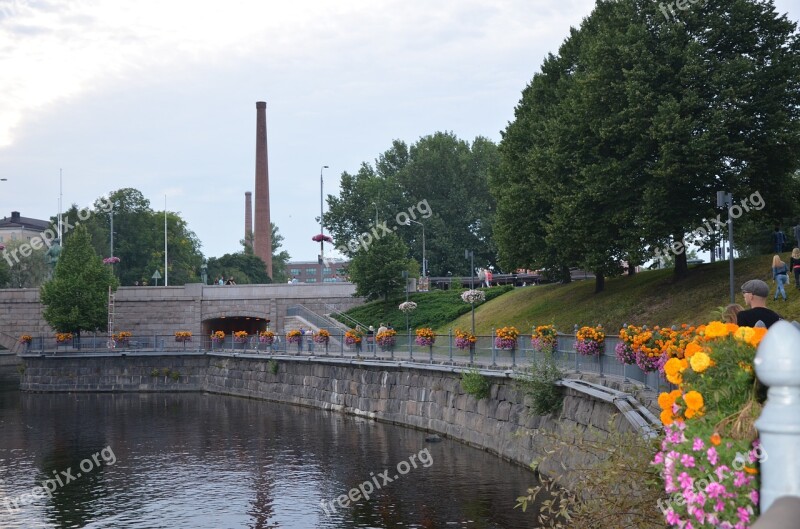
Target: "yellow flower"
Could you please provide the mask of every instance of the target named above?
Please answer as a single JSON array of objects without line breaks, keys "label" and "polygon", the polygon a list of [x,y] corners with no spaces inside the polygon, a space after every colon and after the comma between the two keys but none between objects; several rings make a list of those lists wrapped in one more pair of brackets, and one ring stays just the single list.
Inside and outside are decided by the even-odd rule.
[{"label": "yellow flower", "polygon": [[703,396],[698,392],[693,390],[683,395],[683,399],[689,409],[696,411],[700,410],[704,404]]},{"label": "yellow flower", "polygon": [[696,342],[693,341],[686,345],[685,352],[685,358],[691,358],[693,355],[702,350],[702,346]]},{"label": "yellow flower", "polygon": [[660,416],[660,420],[664,426],[668,426],[672,424],[673,422],[673,417],[672,413],[670,409],[665,409],[661,412]]},{"label": "yellow flower", "polygon": [[685,415],[686,419],[690,419],[694,417],[697,413],[697,411],[691,408],[689,408],[685,411]]},{"label": "yellow flower", "polygon": [[698,373],[701,373],[707,369],[711,364],[711,359],[706,353],[701,351],[692,356],[690,360],[690,364],[693,370]]},{"label": "yellow flower", "polygon": [[706,339],[711,339],[721,337],[726,337],[730,333],[730,329],[727,325],[719,321],[715,321],[708,324],[705,329],[705,335]]},{"label": "yellow flower", "polygon": [[746,343],[748,343],[754,338],[755,332],[753,328],[749,327],[739,327],[733,335],[736,340]]}]

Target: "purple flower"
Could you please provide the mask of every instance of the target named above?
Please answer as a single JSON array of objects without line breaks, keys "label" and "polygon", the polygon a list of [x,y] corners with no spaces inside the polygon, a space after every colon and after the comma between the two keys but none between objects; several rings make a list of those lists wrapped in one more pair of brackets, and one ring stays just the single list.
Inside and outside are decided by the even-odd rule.
[{"label": "purple flower", "polygon": [[720,481],[724,479],[725,475],[730,469],[730,468],[725,465],[721,465],[715,469],[715,473],[717,477]]},{"label": "purple flower", "polygon": [[717,464],[718,460],[718,455],[716,450],[714,447],[710,447],[707,451],[707,457],[710,464],[715,465]]},{"label": "purple flower", "polygon": [[678,477],[678,481],[683,489],[691,489],[694,481],[692,477],[686,472],[682,472]]},{"label": "purple flower", "polygon": [[702,439],[698,437],[694,440],[692,449],[695,451],[698,451],[703,449],[705,445]]},{"label": "purple flower", "polygon": [[748,481],[747,476],[743,473],[745,472],[738,471],[736,472],[735,473],[734,484],[736,487],[740,487],[748,483]]},{"label": "purple flower", "polygon": [[669,510],[665,515],[665,519],[669,525],[678,525],[681,523],[681,519],[673,510]]},{"label": "purple flower", "polygon": [[758,504],[759,500],[759,493],[756,489],[750,491],[750,500],[751,500],[753,504]]},{"label": "purple flower", "polygon": [[742,507],[738,507],[737,512],[740,522],[745,524],[750,522],[750,521],[748,510]]},{"label": "purple flower", "polygon": [[712,482],[705,488],[705,492],[707,493],[709,498],[714,498],[721,497],[726,491],[725,486],[717,482]]},{"label": "purple flower", "polygon": [[664,462],[664,456],[663,452],[659,451],[660,452],[657,452],[651,464],[657,465],[665,463]]}]

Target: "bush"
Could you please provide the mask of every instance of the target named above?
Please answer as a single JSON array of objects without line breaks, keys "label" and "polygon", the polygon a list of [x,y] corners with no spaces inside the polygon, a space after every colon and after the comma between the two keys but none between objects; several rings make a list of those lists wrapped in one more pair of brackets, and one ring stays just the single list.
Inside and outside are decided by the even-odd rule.
[{"label": "bush", "polygon": [[547,415],[557,411],[561,408],[563,400],[563,393],[556,384],[565,374],[558,366],[551,355],[546,355],[544,360],[533,365],[517,375],[517,387],[533,398],[533,411],[538,415]]},{"label": "bush", "polygon": [[274,375],[278,373],[279,365],[277,361],[273,359],[269,359],[267,363],[267,369],[270,373]]},{"label": "bush", "polygon": [[491,383],[487,377],[483,375],[475,368],[472,368],[462,373],[461,382],[462,389],[468,394],[472,395],[477,399],[487,398],[490,394]]}]

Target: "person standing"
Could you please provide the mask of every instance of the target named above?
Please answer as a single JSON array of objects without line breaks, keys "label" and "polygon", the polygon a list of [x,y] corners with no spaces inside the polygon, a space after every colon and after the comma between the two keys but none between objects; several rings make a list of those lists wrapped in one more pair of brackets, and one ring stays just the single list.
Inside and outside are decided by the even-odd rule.
[{"label": "person standing", "polygon": [[785,234],[781,231],[779,226],[775,226],[773,234],[773,239],[774,253],[778,254],[783,251],[783,247],[786,241]]},{"label": "person standing", "polygon": [[373,352],[375,335],[375,330],[374,326],[370,325],[366,333],[367,349],[368,352]]},{"label": "person standing", "polygon": [[772,270],[773,278],[777,285],[776,292],[773,299],[776,301],[779,293],[782,297],[785,302],[787,297],[784,287],[789,281],[788,276],[788,268],[785,262],[782,261],[779,255],[774,255],[772,263]]},{"label": "person standing", "polygon": [[798,290],[800,290],[800,247],[795,247],[792,252],[789,265],[789,268],[793,271],[795,280],[795,285]]},{"label": "person standing", "polygon": [[759,320],[768,328],[782,318],[779,314],[771,310],[766,307],[766,298],[769,292],[768,286],[763,280],[754,279],[748,281],[742,285],[741,290],[743,294],[745,302],[750,308],[742,311],[737,314],[737,324],[740,326],[755,327]]},{"label": "person standing", "polygon": [[793,229],[794,236],[796,240],[796,246],[800,248],[800,221],[799,219],[798,223]]},{"label": "person standing", "polygon": [[485,271],[486,287],[491,287],[492,280],[493,278],[493,274],[491,270],[487,269]]}]

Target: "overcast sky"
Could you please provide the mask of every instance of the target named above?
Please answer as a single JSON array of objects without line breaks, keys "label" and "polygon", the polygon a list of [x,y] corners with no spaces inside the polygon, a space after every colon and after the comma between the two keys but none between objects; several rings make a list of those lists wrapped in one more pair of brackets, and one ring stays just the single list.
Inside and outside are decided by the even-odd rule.
[{"label": "overcast sky", "polygon": [[[46,219],[58,211],[59,169],[63,170],[63,203],[89,207],[97,197],[126,186],[141,190],[156,210],[178,211],[201,240],[206,257],[237,251],[244,232],[244,191],[254,191],[256,100],[267,100],[271,212],[293,260],[315,260],[319,246],[310,239],[318,232],[320,167],[325,164],[325,193],[337,193],[340,173],[357,171],[363,161],[371,162],[398,138],[410,143],[437,131],[451,131],[468,142],[481,135],[498,142],[523,90],[544,59],[592,9],[594,0],[379,0],[298,0],[294,2],[235,0],[211,2],[194,0],[115,2],[92,0],[0,0],[0,179],[0,218],[17,209],[23,216]],[[796,21],[800,18],[800,0],[775,0],[779,11]]]}]

